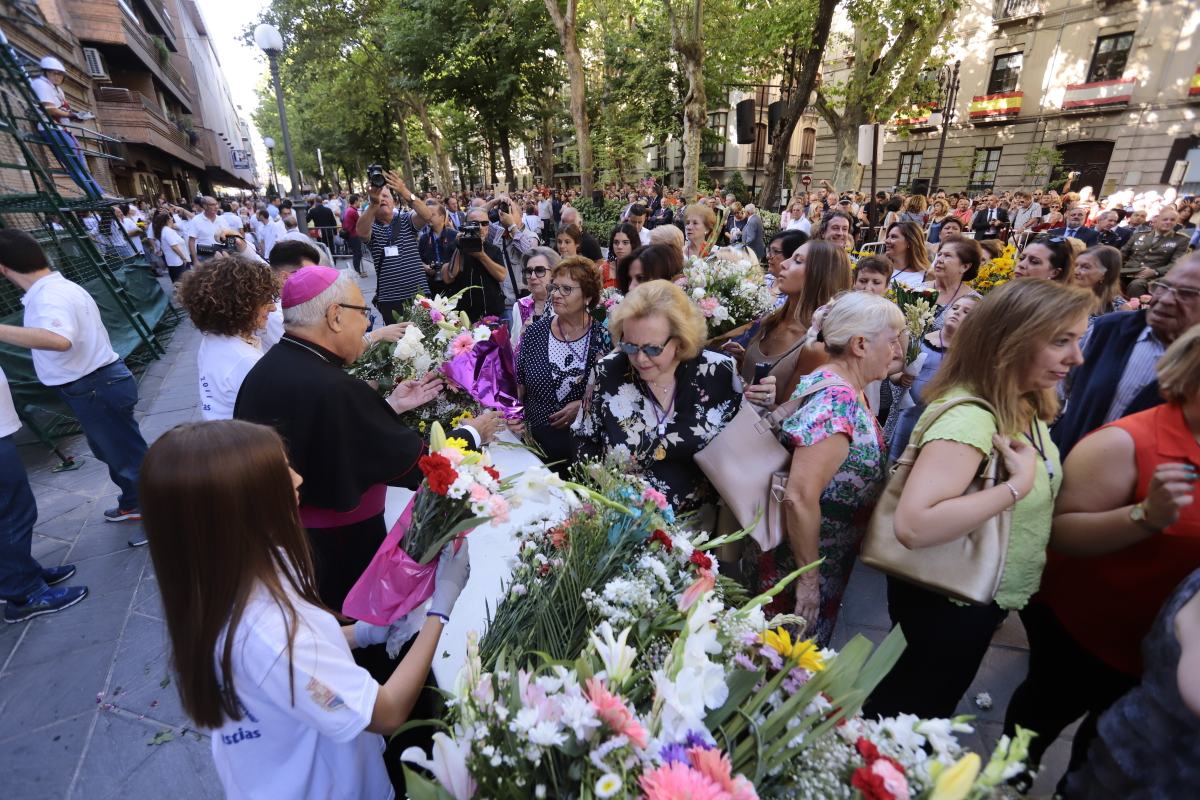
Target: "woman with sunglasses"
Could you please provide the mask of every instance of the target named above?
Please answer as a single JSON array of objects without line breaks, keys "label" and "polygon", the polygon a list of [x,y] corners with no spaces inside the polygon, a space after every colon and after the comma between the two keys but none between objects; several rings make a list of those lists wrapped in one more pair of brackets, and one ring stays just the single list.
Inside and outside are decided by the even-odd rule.
[{"label": "woman with sunglasses", "polygon": [[612,341],[604,324],[590,316],[599,300],[602,287],[599,271],[591,260],[581,256],[564,259],[553,268],[547,288],[554,314],[545,314],[526,329],[516,362],[518,388],[524,403],[526,428],[533,441],[541,448],[549,465],[560,470],[568,468],[573,461],[575,448],[570,426],[575,421],[589,376],[597,361],[612,349]]},{"label": "woman with sunglasses", "polygon": [[[717,494],[694,460],[694,455],[719,433],[738,410],[744,392],[732,358],[704,349],[708,327],[696,306],[677,285],[665,280],[652,280],[631,291],[612,314],[608,326],[620,343],[618,350],[598,363],[588,387],[584,409],[576,429],[576,444],[580,458],[600,458],[612,454],[625,461],[669,501],[676,514],[715,510]],[[763,399],[774,399],[774,386],[770,390]]]},{"label": "woman with sunglasses", "polygon": [[1036,240],[1025,247],[1013,271],[1013,278],[1040,278],[1068,285],[1072,282],[1074,270],[1074,250],[1065,237],[1049,237]]},{"label": "woman with sunglasses", "polygon": [[512,320],[511,339],[515,350],[519,349],[521,338],[528,326],[540,319],[545,315],[554,313],[549,302],[549,274],[561,261],[560,255],[551,248],[538,246],[533,248],[523,257],[522,278],[530,293],[516,302]]}]

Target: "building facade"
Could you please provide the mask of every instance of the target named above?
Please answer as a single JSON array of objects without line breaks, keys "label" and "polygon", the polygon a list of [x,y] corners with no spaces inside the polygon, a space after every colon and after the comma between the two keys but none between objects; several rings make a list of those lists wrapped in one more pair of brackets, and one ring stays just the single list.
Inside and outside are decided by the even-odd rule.
[{"label": "building facade", "polygon": [[[1200,5],[1182,0],[969,0],[952,26],[951,60],[960,59],[959,88],[953,123],[949,126],[938,184],[944,189],[976,192],[1062,186],[1070,172],[1080,173],[1071,188],[1089,187],[1100,197],[1119,191],[1194,194],[1200,192]],[[927,111],[888,124],[877,180],[880,188],[923,189],[932,180],[941,130],[933,126]],[[823,123],[818,130],[814,179],[830,176],[835,143]],[[826,61],[826,79],[837,81],[846,61]]]}]

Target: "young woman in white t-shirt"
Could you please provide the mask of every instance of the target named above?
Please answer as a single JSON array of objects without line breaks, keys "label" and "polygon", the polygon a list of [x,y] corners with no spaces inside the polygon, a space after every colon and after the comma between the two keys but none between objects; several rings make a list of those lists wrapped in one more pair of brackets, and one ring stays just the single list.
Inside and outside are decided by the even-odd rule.
[{"label": "young woman in white t-shirt", "polygon": [[271,270],[260,263],[242,255],[220,254],[188,272],[180,282],[178,293],[181,304],[203,336],[197,354],[201,414],[206,420],[231,419],[238,392],[245,376],[263,354],[262,345],[256,333],[266,326],[267,318],[274,309],[278,288]]},{"label": "young woman in white t-shirt", "polygon": [[177,231],[175,219],[169,212],[161,211],[155,214],[153,218],[151,228],[154,240],[158,242],[172,283],[178,282],[188,263],[188,253],[185,238]]},{"label": "young woman in white t-shirt", "polygon": [[310,548],[298,513],[298,489],[303,478],[289,468],[283,444],[275,430],[238,420],[186,424],[168,431],[149,449],[141,468],[143,521],[159,583],[182,706],[199,727],[211,730],[213,758],[227,798],[393,798],[394,794],[383,759],[384,738],[406,722],[428,676],[442,628],[469,574],[467,547],[441,556],[429,612],[408,652],[385,683],[378,683],[352,657],[351,648],[381,642],[387,628],[343,626],[319,600]]}]

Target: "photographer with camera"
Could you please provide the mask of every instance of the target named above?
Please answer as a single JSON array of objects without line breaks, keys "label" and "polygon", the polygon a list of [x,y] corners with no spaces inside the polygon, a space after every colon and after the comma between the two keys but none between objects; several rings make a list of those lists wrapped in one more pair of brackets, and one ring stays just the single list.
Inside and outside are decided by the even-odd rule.
[{"label": "photographer with camera", "polygon": [[506,309],[505,294],[501,287],[509,276],[503,262],[504,256],[499,248],[489,242],[491,225],[486,211],[476,207],[467,213],[467,220],[458,232],[452,257],[441,269],[441,280],[450,294],[466,289],[458,303],[458,310],[465,312],[473,323],[486,316],[504,317]]},{"label": "photographer with camera", "polygon": [[427,205],[434,211],[429,224],[418,240],[418,248],[430,285],[431,293],[442,294],[446,292],[441,275],[444,266],[449,263],[455,254],[457,231],[450,226],[446,207],[436,201],[427,201]]},{"label": "photographer with camera", "polygon": [[492,221],[486,241],[499,249],[502,256],[500,261],[505,274],[500,278],[501,290],[503,294],[505,310],[502,316],[511,322],[511,309],[526,287],[517,278],[525,256],[539,245],[538,235],[524,224],[521,206],[506,194],[500,194],[485,207]]},{"label": "photographer with camera", "polygon": [[[386,325],[405,317],[407,307],[414,295],[430,293],[429,283],[418,249],[418,231],[430,222],[434,212],[422,202],[414,202],[415,196],[407,187],[399,173],[386,171],[380,165],[369,165],[368,170],[368,206],[361,212],[357,227],[357,234],[369,244],[377,277],[377,283],[373,303],[379,310]],[[396,212],[396,197],[412,205],[412,211]]]}]

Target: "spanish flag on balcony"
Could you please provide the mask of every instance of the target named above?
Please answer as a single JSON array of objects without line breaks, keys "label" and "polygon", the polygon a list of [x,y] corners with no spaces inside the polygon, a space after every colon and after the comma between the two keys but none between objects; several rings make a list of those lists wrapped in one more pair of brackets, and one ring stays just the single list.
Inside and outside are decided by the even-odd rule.
[{"label": "spanish flag on balcony", "polygon": [[974,96],[969,107],[969,119],[974,120],[983,120],[995,117],[1014,116],[1020,112],[1023,96],[1023,91],[1012,92],[978,96]]},{"label": "spanish flag on balcony", "polygon": [[1198,67],[1195,74],[1192,77],[1188,94],[1191,97],[1200,97],[1200,67]]}]

